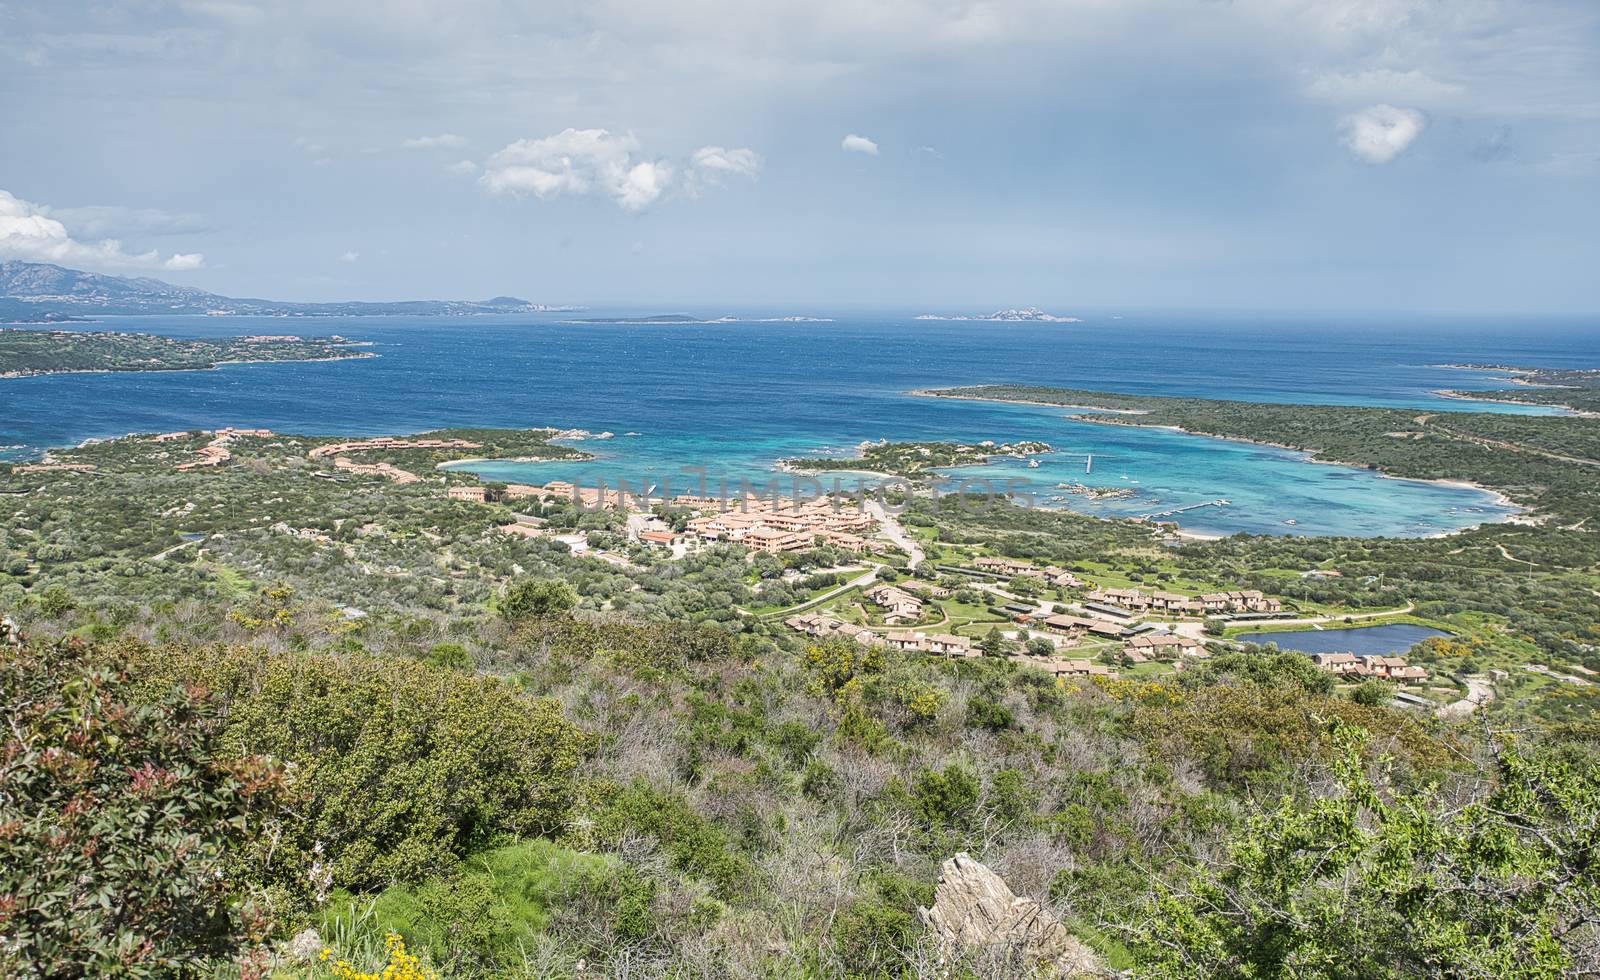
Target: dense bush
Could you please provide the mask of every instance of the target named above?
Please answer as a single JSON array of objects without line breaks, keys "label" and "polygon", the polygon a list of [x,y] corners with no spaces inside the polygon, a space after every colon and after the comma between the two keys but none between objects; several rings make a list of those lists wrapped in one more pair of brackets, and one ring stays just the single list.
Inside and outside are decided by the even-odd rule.
[{"label": "dense bush", "polygon": [[281,771],[261,759],[225,750],[218,706],[199,685],[166,683],[135,700],[125,676],[95,664],[84,644],[70,641],[45,650],[17,650],[0,643],[0,713],[8,722],[0,757],[0,975],[20,977],[126,976],[163,977],[204,969],[237,953],[247,933],[263,926],[240,900],[247,875],[241,864],[243,845],[264,835],[286,799]]},{"label": "dense bush", "polygon": [[130,647],[118,653],[155,688],[177,677],[193,677],[216,691],[226,712],[226,743],[236,751],[268,755],[288,765],[293,787],[304,799],[282,841],[273,841],[273,859],[280,878],[298,883],[317,852],[325,855],[335,886],[362,887],[420,878],[505,835],[537,835],[560,830],[574,798],[574,771],[591,744],[588,736],[565,720],[555,703],[529,697],[503,682],[401,660],[299,653],[270,654],[244,649],[206,650]]},{"label": "dense bush", "polygon": [[1360,729],[1336,727],[1330,761],[1338,785],[1334,793],[1305,802],[1286,799],[1278,809],[1258,815],[1233,839],[1227,861],[1181,888],[1160,887],[1143,932],[1147,977],[1290,977],[1420,976],[1550,978],[1591,974],[1600,964],[1594,910],[1600,902],[1600,779],[1595,772],[1504,748],[1486,777],[1494,788],[1465,805],[1441,809],[1431,793],[1393,794],[1363,768]]}]

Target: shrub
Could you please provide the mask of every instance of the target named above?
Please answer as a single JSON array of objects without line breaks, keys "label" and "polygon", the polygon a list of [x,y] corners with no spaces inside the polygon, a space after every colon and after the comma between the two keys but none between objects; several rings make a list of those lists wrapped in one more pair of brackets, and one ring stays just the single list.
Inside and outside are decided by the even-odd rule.
[{"label": "shrub", "polygon": [[239,849],[279,810],[285,798],[281,772],[261,760],[224,753],[217,707],[198,686],[167,687],[141,704],[130,701],[126,678],[93,664],[86,645],[70,641],[45,651],[0,647],[0,713],[8,720],[0,773],[0,974],[19,977],[166,976],[212,968],[240,949],[250,912],[240,905]]},{"label": "shrub", "polygon": [[1574,966],[1574,951],[1593,956],[1595,908],[1600,904],[1600,873],[1593,860],[1600,843],[1600,776],[1552,757],[1530,758],[1502,747],[1492,772],[1481,773],[1493,787],[1467,804],[1442,803],[1431,789],[1390,795],[1362,768],[1364,730],[1336,724],[1331,735],[1336,792],[1309,801],[1286,797],[1276,810],[1260,813],[1232,839],[1227,861],[1181,889],[1158,888],[1141,934],[1147,976],[1326,977],[1367,976],[1560,977]]},{"label": "shrub", "polygon": [[571,586],[562,580],[521,578],[510,584],[499,599],[498,608],[501,616],[512,622],[547,618],[565,614],[577,605],[578,598]]},{"label": "shrub", "polygon": [[132,647],[124,652],[131,665],[155,679],[196,676],[218,691],[227,710],[227,743],[238,751],[270,755],[292,766],[292,784],[305,800],[284,840],[274,843],[279,880],[298,881],[319,843],[324,847],[335,885],[355,888],[423,878],[453,866],[459,857],[507,835],[535,835],[560,831],[574,798],[573,772],[592,741],[564,718],[555,702],[532,698],[497,680],[432,668],[409,660],[302,653],[268,654],[254,649],[200,650]]}]

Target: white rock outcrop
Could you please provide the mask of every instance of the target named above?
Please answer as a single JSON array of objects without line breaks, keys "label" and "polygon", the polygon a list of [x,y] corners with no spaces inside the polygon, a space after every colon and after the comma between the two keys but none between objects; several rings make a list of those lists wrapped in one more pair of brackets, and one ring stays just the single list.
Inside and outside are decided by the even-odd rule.
[{"label": "white rock outcrop", "polygon": [[1015,895],[1000,876],[963,852],[943,863],[932,909],[918,909],[922,921],[942,945],[953,952],[1000,955],[1042,972],[1067,976],[1099,976],[1106,971],[1095,952],[1076,938],[1036,900]]}]

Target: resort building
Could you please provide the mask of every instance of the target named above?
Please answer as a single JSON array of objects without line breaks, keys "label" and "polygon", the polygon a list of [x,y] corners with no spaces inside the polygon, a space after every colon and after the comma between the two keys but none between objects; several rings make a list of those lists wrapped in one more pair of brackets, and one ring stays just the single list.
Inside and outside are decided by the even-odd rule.
[{"label": "resort building", "polygon": [[864,597],[886,611],[884,616],[885,622],[898,621],[916,621],[922,617],[923,604],[921,600],[891,585],[881,584],[864,593]]},{"label": "resort building", "polygon": [[811,541],[806,535],[763,525],[759,525],[744,532],[740,541],[744,546],[753,550],[774,554],[804,550],[810,546]]},{"label": "resort building", "polygon": [[490,503],[490,492],[488,488],[480,485],[465,485],[463,486],[453,486],[447,489],[447,497],[452,500],[480,503]]},{"label": "resort building", "polygon": [[1427,671],[1421,667],[1409,665],[1405,658],[1396,656],[1360,655],[1349,653],[1318,653],[1311,655],[1314,664],[1323,670],[1343,676],[1378,678],[1399,681],[1419,681],[1428,678]]},{"label": "resort building", "polygon": [[1048,629],[1074,636],[1080,636],[1087,634],[1108,638],[1121,638],[1126,634],[1127,628],[1120,624],[1099,619],[1058,614],[1045,617],[1042,622]]},{"label": "resort building", "polygon": [[1124,647],[1124,653],[1130,657],[1145,660],[1173,660],[1181,658],[1204,659],[1210,656],[1202,643],[1191,638],[1169,633],[1152,633],[1131,638]]},{"label": "resort building", "polygon": [[1181,615],[1208,615],[1226,613],[1279,613],[1283,607],[1280,601],[1266,596],[1259,590],[1245,590],[1205,594],[1193,597],[1173,592],[1158,591],[1147,594],[1135,589],[1105,589],[1087,593],[1086,600],[1099,606],[1110,606],[1136,613],[1157,612]]},{"label": "resort building", "polygon": [[1063,587],[1078,587],[1082,584],[1073,573],[1055,566],[1038,567],[1028,562],[1011,559],[994,557],[982,557],[974,560],[971,564],[977,570],[1010,578],[1022,576],[1042,579],[1052,585]]}]

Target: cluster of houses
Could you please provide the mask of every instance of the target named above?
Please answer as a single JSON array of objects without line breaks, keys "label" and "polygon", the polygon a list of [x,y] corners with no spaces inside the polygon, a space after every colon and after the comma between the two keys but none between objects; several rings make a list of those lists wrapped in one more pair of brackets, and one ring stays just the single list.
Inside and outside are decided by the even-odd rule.
[{"label": "cluster of houses", "polygon": [[1054,566],[1038,567],[1027,562],[997,557],[981,557],[971,562],[972,568],[1010,578],[1025,577],[1042,579],[1050,585],[1071,588],[1080,587],[1082,583],[1074,574],[1067,570]]},{"label": "cluster of houses", "polygon": [[[231,450],[227,447],[238,438],[251,437],[270,437],[275,434],[269,429],[245,429],[225,428],[216,431],[209,443],[198,450],[196,459],[176,465],[175,470],[187,472],[198,468],[218,466],[231,459]],[[184,433],[166,434],[181,437]],[[158,436],[157,440],[162,441],[164,436]]]},{"label": "cluster of houses", "polygon": [[1117,672],[1109,666],[1081,659],[1038,658],[1026,656],[1015,656],[1012,660],[1028,663],[1057,677],[1077,677],[1094,676],[1117,677]]},{"label": "cluster of houses", "polygon": [[785,620],[785,625],[808,636],[820,639],[840,638],[849,639],[868,646],[885,646],[893,649],[923,652],[955,657],[976,657],[982,654],[971,639],[951,634],[928,635],[920,632],[906,632],[882,634],[865,627],[842,622],[819,614],[794,615]]},{"label": "cluster of houses", "polygon": [[1339,675],[1405,681],[1418,681],[1427,679],[1427,671],[1422,667],[1409,665],[1405,658],[1396,656],[1364,655],[1348,653],[1319,653],[1311,655],[1313,662],[1318,668]]},{"label": "cluster of houses", "polygon": [[[784,621],[787,626],[808,636],[820,639],[843,638],[865,645],[957,658],[974,658],[982,656],[982,651],[972,639],[952,634],[928,634],[912,631],[883,634],[864,627],[842,622],[819,614],[793,615]],[[1083,659],[1068,659],[1015,654],[1008,659],[1041,669],[1057,677],[1117,676],[1115,670],[1108,666]]]},{"label": "cluster of houses", "polygon": [[315,459],[336,456],[353,452],[378,449],[475,449],[482,448],[482,444],[460,439],[405,439],[385,437],[365,440],[336,443],[313,448],[308,454],[309,458]]},{"label": "cluster of houses", "polygon": [[703,541],[723,540],[735,542],[753,550],[776,554],[811,549],[820,540],[824,543],[857,553],[869,550],[872,545],[866,536],[874,532],[878,524],[871,516],[858,509],[839,506],[827,499],[820,498],[804,502],[775,498],[747,498],[728,508],[723,501],[713,501],[715,511],[690,518],[686,530]]},{"label": "cluster of houses", "polygon": [[[670,506],[696,512],[680,533],[659,522],[651,522],[636,534],[639,542],[665,548],[684,542],[699,544],[721,541],[737,543],[752,550],[775,554],[808,550],[820,542],[860,554],[876,547],[868,536],[876,532],[877,521],[861,510],[839,506],[826,498],[798,501],[786,498],[748,496],[734,502],[720,498],[683,495],[670,498]],[[446,490],[451,499],[482,503],[531,497],[542,499],[572,499],[585,508],[648,509],[648,498],[619,489],[579,487],[564,481],[552,481],[542,486],[512,484],[496,490],[480,485],[457,485]]]},{"label": "cluster of houses", "polygon": [[1277,613],[1283,609],[1280,600],[1266,596],[1260,590],[1243,590],[1190,596],[1164,591],[1145,593],[1135,589],[1102,589],[1086,593],[1085,601],[1100,607],[1110,607],[1130,613],[1158,612],[1191,615],[1207,615],[1225,613]]}]

